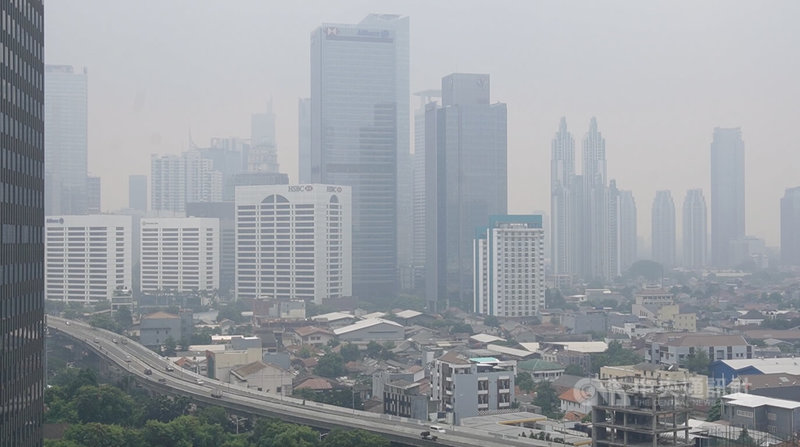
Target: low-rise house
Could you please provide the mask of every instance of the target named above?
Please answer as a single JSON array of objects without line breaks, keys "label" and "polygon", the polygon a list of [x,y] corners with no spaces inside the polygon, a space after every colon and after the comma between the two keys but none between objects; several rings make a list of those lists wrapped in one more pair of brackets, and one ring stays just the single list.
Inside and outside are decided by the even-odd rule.
[{"label": "low-rise house", "polygon": [[582,416],[590,413],[592,405],[591,396],[586,390],[575,388],[570,388],[559,395],[560,408],[563,413],[569,412],[580,413]]},{"label": "low-rise house", "polygon": [[294,344],[319,347],[326,346],[329,342],[335,338],[334,332],[313,326],[305,326],[303,327],[295,328],[292,334],[292,340]]},{"label": "low-rise house", "polygon": [[376,341],[378,342],[403,340],[405,334],[404,327],[400,324],[393,321],[381,319],[367,319],[356,322],[350,325],[334,329],[334,334],[342,341]]},{"label": "low-rise house", "polygon": [[182,312],[178,315],[160,311],[142,317],[140,324],[140,343],[148,347],[157,347],[163,345],[169,337],[178,344],[183,338],[184,334],[191,335],[192,327],[192,315],[191,311]]},{"label": "low-rise house", "polygon": [[292,388],[293,374],[289,371],[282,368],[276,365],[268,364],[261,361],[257,361],[234,368],[230,370],[229,383],[259,390],[264,392],[281,395],[292,395]]},{"label": "low-rise house", "polygon": [[705,352],[711,361],[738,359],[750,359],[754,356],[752,346],[740,335],[718,335],[694,333],[661,333],[652,335],[652,339],[646,343],[645,360],[650,363],[672,365],[684,367],[687,360],[701,350]]},{"label": "low-rise house", "polygon": [[562,365],[555,363],[546,361],[542,359],[529,359],[529,360],[518,361],[517,367],[519,372],[526,372],[530,374],[534,382],[547,381],[554,381],[563,375],[565,369]]},{"label": "low-rise house", "polygon": [[229,382],[229,375],[231,370],[237,367],[262,360],[262,352],[261,348],[250,348],[245,350],[225,350],[220,352],[206,351],[206,355],[208,366],[208,377],[225,382]]},{"label": "low-rise house", "polygon": [[385,383],[382,394],[383,404],[383,413],[391,415],[403,417],[425,421],[429,420],[431,413],[437,413],[436,402],[431,402],[429,395],[430,385],[424,378],[421,382],[410,382],[403,380],[398,380]]}]

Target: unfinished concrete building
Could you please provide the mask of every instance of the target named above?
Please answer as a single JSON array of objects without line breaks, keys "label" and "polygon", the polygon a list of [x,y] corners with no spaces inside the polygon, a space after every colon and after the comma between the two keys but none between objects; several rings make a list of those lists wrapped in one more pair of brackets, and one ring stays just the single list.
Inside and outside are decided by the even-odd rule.
[{"label": "unfinished concrete building", "polygon": [[592,445],[597,447],[640,446],[669,446],[690,447],[695,445],[689,438],[689,408],[687,404],[687,394],[682,386],[670,385],[644,388],[614,381],[601,383],[596,389],[595,400],[592,409]]}]

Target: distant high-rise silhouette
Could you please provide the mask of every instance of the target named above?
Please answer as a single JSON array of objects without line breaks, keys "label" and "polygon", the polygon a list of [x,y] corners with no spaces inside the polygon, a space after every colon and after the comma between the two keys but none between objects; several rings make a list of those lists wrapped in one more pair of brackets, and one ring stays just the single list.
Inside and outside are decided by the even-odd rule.
[{"label": "distant high-rise silhouette", "polygon": [[745,238],[745,163],[744,146],[740,128],[715,128],[711,148],[711,256],[712,264],[717,267],[730,267],[736,262],[731,245]]},{"label": "distant high-rise silhouette", "polygon": [[583,210],[581,231],[583,239],[580,244],[584,252],[579,258],[582,262],[581,272],[584,279],[605,279],[609,277],[608,260],[608,200],[605,146],[605,141],[598,129],[597,120],[593,117],[590,123],[590,127],[583,140],[582,176],[583,186],[582,206]]},{"label": "distant high-rise silhouette", "polygon": [[409,153],[409,21],[407,17],[372,14],[357,24],[324,24],[311,34],[311,182],[352,187],[353,240],[353,294],[362,298],[370,298],[393,293],[397,290],[398,160]]},{"label": "distant high-rise silhouette", "polygon": [[781,260],[784,265],[800,266],[800,187],[787,188],[784,196],[781,200],[781,238],[780,242],[781,256]]},{"label": "distant high-rise silhouette", "polygon": [[425,186],[426,176],[426,165],[425,161],[426,153],[426,106],[441,97],[441,90],[425,90],[414,94],[420,98],[420,107],[414,112],[414,138],[413,175],[413,256],[414,280],[422,282],[425,273],[426,253],[426,190]]},{"label": "distant high-rise silhouette", "polygon": [[707,209],[705,200],[702,189],[692,189],[687,192],[683,206],[683,251],[682,256],[683,260],[682,264],[687,267],[692,268],[701,268],[707,265]]},{"label": "distant high-rise silhouette", "polygon": [[311,183],[311,102],[310,98],[300,98],[298,101],[298,180],[300,184]]},{"label": "distant high-rise silhouette", "polygon": [[221,201],[223,197],[223,174],[214,168],[214,162],[207,158],[203,158],[199,151],[193,150],[179,155],[151,156],[151,211],[170,211],[183,214],[187,202],[214,202]]},{"label": "distant high-rise silhouette", "polygon": [[665,267],[675,267],[676,233],[675,207],[670,191],[657,191],[652,208],[652,259],[660,263]]},{"label": "distant high-rise silhouette", "polygon": [[102,196],[102,187],[101,178],[97,176],[87,176],[86,181],[86,213],[96,214],[100,214],[101,210]]},{"label": "distant high-rise silhouette", "polygon": [[47,215],[64,214],[85,214],[87,206],[88,144],[88,85],[86,68],[77,72],[72,66],[60,65],[46,65],[45,70],[45,153],[46,157],[45,170],[46,191],[45,198],[45,210]]},{"label": "distant high-rise silhouette", "polygon": [[[45,188],[43,174],[51,170],[72,169],[72,164],[49,166],[45,165],[44,90],[44,9],[42,0],[0,0],[0,12],[3,18],[3,31],[0,35],[0,45],[6,50],[3,69],[0,73],[4,93],[0,98],[0,176],[3,193],[0,198],[0,320],[0,447],[37,447],[43,444],[43,419],[45,378],[44,261],[43,228],[45,221]],[[82,178],[85,183],[86,172],[83,164]],[[75,132],[86,131],[76,124]],[[79,166],[82,160],[74,160]]]},{"label": "distant high-rise silhouette", "polygon": [[504,103],[490,103],[490,80],[488,74],[464,74],[456,73],[442,78],[442,107],[438,108],[433,104],[428,105],[426,116],[426,217],[427,225],[426,298],[431,309],[441,308],[448,303],[470,309],[473,297],[473,271],[472,244],[476,229],[485,226],[490,215],[504,215],[507,211],[507,111]]},{"label": "distant high-rise silhouette", "polygon": [[618,194],[618,209],[619,215],[618,220],[619,232],[618,253],[620,273],[626,272],[638,258],[637,208],[632,191],[623,190],[619,190]]},{"label": "distant high-rise silhouette", "polygon": [[148,177],[145,175],[129,175],[129,201],[128,206],[130,209],[145,212],[147,211],[147,189]]},{"label": "distant high-rise silhouette", "polygon": [[246,169],[249,172],[268,172],[275,173],[279,172],[279,166],[277,158],[277,147],[275,131],[275,115],[272,110],[272,103],[270,100],[266,112],[252,114],[251,119],[251,137],[249,150],[247,154]]},{"label": "distant high-rise silhouette", "polygon": [[574,139],[567,129],[566,119],[562,117],[559,125],[559,129],[551,144],[551,211],[550,215],[551,223],[551,250],[550,257],[554,274],[570,274],[575,273],[575,256],[576,245],[575,233],[578,229],[575,214],[576,198],[574,193],[575,181],[575,154]]}]

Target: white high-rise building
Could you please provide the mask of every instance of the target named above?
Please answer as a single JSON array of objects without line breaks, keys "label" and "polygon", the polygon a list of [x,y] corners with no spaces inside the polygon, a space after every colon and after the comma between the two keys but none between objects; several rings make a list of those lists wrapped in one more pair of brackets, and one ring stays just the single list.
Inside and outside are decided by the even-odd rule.
[{"label": "white high-rise building", "polygon": [[140,222],[140,285],[142,293],[167,292],[211,291],[219,289],[219,262],[220,238],[219,219],[213,218],[143,218]]},{"label": "white high-rise building", "polygon": [[715,128],[711,145],[710,175],[711,185],[710,197],[711,201],[711,264],[716,267],[728,267],[736,265],[739,261],[734,254],[735,246],[740,245],[746,234],[745,229],[745,162],[744,145],[740,128]]},{"label": "white high-rise building", "polygon": [[574,274],[576,266],[574,256],[576,240],[575,233],[578,229],[574,211],[576,197],[573,190],[575,183],[575,150],[573,137],[567,130],[566,119],[562,117],[559,125],[559,129],[554,138],[551,145],[551,239],[551,265],[555,274]]},{"label": "white high-rise building", "polygon": [[236,297],[241,298],[271,298],[281,300],[303,300],[320,304],[326,299],[352,296],[352,215],[350,186],[308,184],[297,185],[241,186],[236,188]]},{"label": "white high-rise building", "polygon": [[705,200],[702,189],[692,189],[687,192],[683,206],[683,265],[690,268],[703,268],[707,263],[707,209]]},{"label": "white high-rise building", "polygon": [[491,216],[489,226],[478,233],[474,243],[474,263],[476,267],[474,274],[474,311],[480,314],[507,317],[518,317],[538,315],[545,305],[544,234],[541,215],[507,215],[503,216]]},{"label": "white high-rise building", "polygon": [[64,216],[48,216],[45,220],[45,264],[46,268],[45,293],[46,299],[67,302],[85,303],[111,301],[115,290],[130,290],[132,285],[132,220],[130,216],[108,215],[68,215]]},{"label": "white high-rise building", "polygon": [[653,204],[652,211],[652,259],[668,268],[675,266],[676,236],[676,224],[674,203],[670,191],[657,191]]},{"label": "white high-rise building", "polygon": [[179,155],[151,156],[151,210],[156,212],[161,211],[184,212],[186,203],[191,202],[217,202],[223,199],[223,173],[214,169],[212,160],[202,157],[199,151],[193,150]]}]

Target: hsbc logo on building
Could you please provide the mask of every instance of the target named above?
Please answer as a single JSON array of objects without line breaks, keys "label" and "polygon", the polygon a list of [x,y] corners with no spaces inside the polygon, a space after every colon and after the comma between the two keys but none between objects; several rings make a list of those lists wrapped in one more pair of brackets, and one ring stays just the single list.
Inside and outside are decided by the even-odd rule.
[{"label": "hsbc logo on building", "polygon": [[289,186],[288,188],[288,192],[309,192],[313,191],[313,186],[311,185],[299,185],[295,186]]}]

